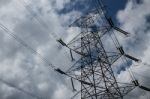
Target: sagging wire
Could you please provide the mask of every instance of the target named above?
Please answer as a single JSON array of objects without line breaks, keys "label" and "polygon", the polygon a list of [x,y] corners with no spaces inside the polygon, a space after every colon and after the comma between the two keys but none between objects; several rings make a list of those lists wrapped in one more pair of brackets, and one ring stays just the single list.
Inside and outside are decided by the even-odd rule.
[{"label": "sagging wire", "polygon": [[[110,34],[110,36],[117,50],[119,50],[117,49],[121,46],[114,32],[112,30],[112,34]],[[127,68],[127,72],[128,71],[130,76],[133,81],[136,79],[133,73],[132,74],[132,70],[129,68]],[[127,60],[125,56],[124,59],[125,57],[125,62],[122,56],[121,58],[124,64],[124,61],[129,67],[130,65]],[[112,37],[112,35],[113,35],[113,36]],[[114,37],[114,38],[113,39],[113,37]]]},{"label": "sagging wire", "polygon": [[[133,81],[135,80],[135,77],[134,74],[132,73],[132,70],[130,68],[127,68],[128,73],[128,71],[131,77],[131,78]],[[116,47],[117,49],[121,46],[114,32],[112,34],[114,35],[115,38],[115,41],[116,41]],[[123,63],[125,62],[127,65],[130,66],[130,65],[127,60],[126,57],[124,57],[125,58],[125,61],[124,61],[123,57],[120,58],[122,59]],[[113,41],[114,42],[114,41]],[[126,62],[125,61],[126,61]]]},{"label": "sagging wire", "polygon": [[[133,78],[133,82],[135,80],[137,80],[131,68],[127,68],[131,74]],[[125,56],[124,58],[128,66],[130,66],[130,64],[128,62],[127,58]]]},{"label": "sagging wire", "polygon": [[[54,39],[56,42],[59,38],[58,35],[55,33],[49,33],[49,27],[47,23],[38,15],[34,16],[34,19],[42,26],[45,31],[46,28],[46,33],[47,31],[50,36],[50,39]],[[34,8],[28,4],[28,3],[23,0],[19,0],[20,2],[27,11],[32,15],[34,13],[32,9]],[[64,50],[65,54],[66,52],[66,56],[69,60],[70,58],[70,57],[65,49]],[[51,35],[52,35],[52,36],[51,37]]]},{"label": "sagging wire", "polygon": [[143,74],[135,72],[134,70],[133,73],[140,76],[145,78],[150,79],[150,77],[146,76],[143,75]]},{"label": "sagging wire", "polygon": [[42,99],[44,98],[40,97],[39,96],[29,92],[23,89],[16,86],[15,85],[8,82],[0,78],[0,82],[4,83],[4,84],[17,90],[29,96],[33,97],[37,99]]},{"label": "sagging wire", "polygon": [[[44,28],[45,31],[45,28],[47,33],[48,31],[49,36],[52,35],[51,38],[51,39],[55,39],[53,40],[58,39],[58,35],[55,34],[57,33],[49,33],[49,27],[45,21],[43,19],[36,15],[35,17],[34,15],[34,19]],[[33,13],[32,7],[28,4],[26,4],[28,3],[23,0],[19,0],[19,1],[28,12],[32,15],[33,15],[34,11]]]},{"label": "sagging wire", "polygon": [[[133,73],[130,68],[127,68],[127,70],[131,78],[131,81],[134,81],[136,79]],[[124,60],[122,56],[121,59],[124,64],[125,62],[129,67],[130,65],[127,60]]]},{"label": "sagging wire", "polygon": [[145,62],[141,62],[140,64],[136,64],[133,66],[137,66],[142,65],[150,67],[150,64]]},{"label": "sagging wire", "polygon": [[[136,79],[133,73],[132,72],[131,68],[127,68],[127,69],[131,76],[134,82],[135,79],[136,81]],[[119,42],[117,38],[117,37],[114,32],[112,34],[114,35],[115,39],[119,46],[120,46]],[[130,66],[130,64],[128,62],[126,57],[124,57],[127,65]],[[123,59],[123,58],[122,57],[122,59]]]},{"label": "sagging wire", "polygon": [[[49,33],[49,27],[47,23],[38,15],[34,16],[34,19],[42,26],[45,31],[45,28],[47,33],[48,31],[48,33],[50,37],[49,36],[50,40],[53,39],[56,41],[59,39],[58,35],[55,33]],[[23,0],[18,0],[21,2],[19,3],[23,3],[22,4],[27,11],[32,15],[32,13],[34,13],[32,9],[34,8],[28,4],[28,3]],[[65,49],[64,52],[65,52],[67,56],[65,57],[70,58],[67,52],[66,51]],[[52,35],[52,36],[51,37],[51,35]]]},{"label": "sagging wire", "polygon": [[[113,34],[115,38],[114,39],[110,33],[110,36],[111,38],[117,50],[118,50],[118,49],[120,46],[120,44],[114,32],[111,34]],[[132,80],[134,79],[132,74],[130,70],[128,68],[127,71],[128,71],[130,76]],[[122,56],[121,58],[123,63],[121,64],[126,63],[123,59]],[[128,64],[127,63],[127,65],[128,65]]]},{"label": "sagging wire", "polygon": [[[98,0],[95,1],[96,4],[94,5],[98,6],[96,8],[98,11],[100,15],[99,8],[100,7],[101,9],[103,10],[101,10],[104,15],[104,17],[108,20],[107,16],[106,15],[106,14],[103,9],[104,5],[102,5],[102,3]],[[114,32],[112,31],[114,33],[110,34],[111,39],[112,39],[114,44],[117,49],[117,51],[120,46],[120,44]],[[128,71],[130,76],[133,81],[135,80],[135,78],[131,70],[129,69],[131,68],[127,69],[127,71]],[[127,65],[129,65],[128,62],[127,63],[126,61]],[[114,40],[113,38],[114,35]],[[108,27],[107,29],[109,29]],[[104,21],[103,20],[103,22],[104,22]],[[108,21],[108,23],[109,23],[109,22]]]},{"label": "sagging wire", "polygon": [[[39,16],[39,14],[35,16],[32,14],[35,13],[32,9],[34,8],[28,4],[28,3],[23,0],[18,0],[22,6],[26,9],[26,12],[27,10],[29,14],[33,15],[33,17],[35,20],[35,21],[39,23],[45,32],[48,32],[48,37],[51,41],[52,39],[56,41],[56,39],[57,41],[59,37],[58,36],[56,33],[49,33],[49,27],[47,23]],[[70,57],[66,51],[67,50],[62,50],[67,54],[65,54],[68,59],[70,59]]]},{"label": "sagging wire", "polygon": [[[110,36],[113,41],[113,42],[116,48],[117,48],[117,51],[119,47],[121,47],[120,44],[114,32],[112,31],[112,34],[110,34]],[[102,3],[101,3],[101,1],[97,0],[95,2],[96,2],[96,5],[98,10],[100,6],[101,9],[102,9],[102,12],[103,12],[104,16],[108,20],[107,16],[106,16],[106,13],[104,12]],[[134,74],[132,73],[132,70],[130,68],[127,68],[127,71],[129,72],[129,74],[132,80],[134,81],[134,80],[136,80],[135,76],[134,76]],[[128,62],[127,59],[125,59],[127,65],[130,65],[130,64],[128,64]],[[97,6],[97,2],[99,6]],[[112,36],[114,36],[114,40]],[[109,23],[109,22],[108,23]],[[128,55],[129,56],[129,55]],[[126,58],[126,57],[125,58]],[[123,60],[123,59],[122,59]]]},{"label": "sagging wire", "polygon": [[16,35],[14,35],[16,34],[12,32],[2,24],[0,22],[0,28],[4,30],[9,36],[13,37],[16,41],[29,50],[34,54],[36,55],[44,62],[49,66],[51,67],[51,69],[58,73],[66,76],[76,80],[85,84],[93,86],[92,85],[92,84],[81,80],[77,78],[71,76],[66,73],[60,69],[55,67],[53,64],[48,61],[48,59],[47,59],[41,55],[41,54],[36,51],[31,47],[27,44],[21,39]]},{"label": "sagging wire", "polygon": [[4,30],[7,34],[15,39],[15,40],[28,49],[33,53],[38,56],[41,60],[48,64],[51,68],[55,69],[55,66],[50,63],[49,62],[46,58],[45,58],[39,53],[27,44],[21,39],[17,36],[16,37],[15,33],[12,32],[6,27],[2,24],[0,22],[0,28]]}]

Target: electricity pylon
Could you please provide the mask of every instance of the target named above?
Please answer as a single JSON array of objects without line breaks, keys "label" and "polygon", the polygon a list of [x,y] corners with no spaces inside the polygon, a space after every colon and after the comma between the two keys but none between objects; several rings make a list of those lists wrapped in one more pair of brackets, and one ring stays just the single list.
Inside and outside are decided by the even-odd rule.
[{"label": "electricity pylon", "polygon": [[[117,50],[117,51],[112,52],[114,51],[108,52],[106,51],[104,46],[106,43],[102,40],[105,35],[111,35],[112,30],[114,26],[111,20],[106,18],[106,17],[103,12],[99,13],[99,11],[95,10],[86,15],[81,17],[74,22],[71,26],[76,26],[81,28],[81,33],[79,34],[71,40],[68,44],[64,43],[61,39],[57,41],[59,42],[64,46],[68,47],[70,49],[70,53],[73,61],[74,59],[72,52],[73,53],[79,54],[81,58],[65,73],[77,79],[81,82],[81,99],[123,99],[123,96],[130,92],[132,90],[136,87],[135,85],[136,81],[132,81],[135,83],[127,84],[119,83],[116,78],[114,72],[112,68],[112,65],[123,55],[135,61],[139,61],[139,60],[129,55],[125,54],[122,47],[118,45]],[[117,29],[118,31],[126,35],[128,33],[118,28]],[[75,88],[72,80],[73,89],[75,90]]]}]

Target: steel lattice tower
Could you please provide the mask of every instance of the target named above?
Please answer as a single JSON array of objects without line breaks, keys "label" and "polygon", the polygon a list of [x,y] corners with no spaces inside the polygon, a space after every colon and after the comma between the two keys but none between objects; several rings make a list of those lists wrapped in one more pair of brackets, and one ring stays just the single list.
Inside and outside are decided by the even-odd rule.
[{"label": "steel lattice tower", "polygon": [[[81,33],[75,37],[67,44],[66,44],[61,40],[58,41],[63,45],[66,46],[70,49],[70,51],[74,51],[75,53],[80,55],[81,57],[67,72],[67,74],[77,79],[81,82],[81,99],[122,99],[124,98],[122,97],[135,88],[135,85],[131,83],[132,84],[122,84],[118,82],[117,81],[111,66],[116,61],[123,55],[124,55],[123,49],[119,48],[117,48],[121,50],[120,51],[112,52],[106,52],[102,39],[105,35],[111,32],[112,28],[110,24],[107,20],[103,12],[101,12],[101,14],[96,10],[95,10],[86,15],[76,20],[71,26],[77,26],[81,28]],[[101,24],[97,23],[97,21],[102,22]],[[72,61],[73,57],[72,52],[71,52]],[[101,19],[99,20],[96,19]]]},{"label": "steel lattice tower", "polygon": [[[119,32],[125,35],[129,34],[128,33],[119,28],[115,26],[114,25],[110,18],[108,18],[102,8],[100,9],[95,9],[83,16],[79,18],[70,25],[72,27],[78,27],[81,29],[81,33],[80,33],[71,40],[68,44],[64,43],[62,39],[59,39],[58,42],[70,49],[70,52],[72,60],[74,60],[74,54],[80,55],[80,59],[73,64],[70,69],[68,69],[65,73],[58,69],[57,71],[61,73],[69,76],[81,82],[81,99],[123,99],[123,95],[124,96],[131,91],[137,86],[139,86],[137,79],[133,79],[131,83],[122,83],[118,82],[115,76],[115,74],[111,66],[123,56],[135,61],[138,62],[139,60],[125,53],[122,47],[116,38],[114,38],[112,42],[115,44],[116,49],[111,51],[111,49],[108,50],[110,51],[106,51],[105,45],[108,45],[103,38],[107,35],[112,35],[114,34],[114,30]],[[74,83],[73,85],[73,80],[71,79],[73,90],[75,90]]]},{"label": "steel lattice tower", "polygon": [[[111,60],[111,58],[117,60],[115,59],[119,57],[119,55],[114,57],[108,57],[106,52],[103,46],[101,39],[98,34],[98,33],[93,32],[95,33],[89,33],[87,36],[87,33],[82,33],[81,40],[81,53],[83,53],[87,55],[87,56],[82,58],[81,65],[81,80],[84,81],[92,83],[92,85],[87,85],[81,82],[81,99],[101,99],[99,98],[106,99],[113,99],[118,97],[122,97],[122,95],[119,88],[113,73],[111,66],[114,60]],[[96,51],[93,51],[94,50]]]},{"label": "steel lattice tower", "polygon": [[[71,26],[76,26],[81,28],[81,33],[79,34],[75,37],[67,44],[62,41],[62,38],[57,41],[62,44],[64,46],[70,49],[70,52],[72,60],[74,60],[73,54],[72,52],[76,53],[76,54],[80,55],[80,59],[68,70],[65,72],[59,68],[57,68],[52,64],[45,58],[43,57],[35,50],[27,44],[16,35],[3,25],[1,24],[0,28],[1,28],[8,34],[25,47],[35,54],[43,61],[55,71],[66,76],[71,78],[72,86],[74,91],[76,91],[74,86],[73,79],[79,81],[81,84],[81,95],[81,99],[123,99],[123,95],[124,96],[138,86],[140,88],[146,91],[150,91],[150,89],[144,86],[140,85],[136,79],[132,79],[132,83],[124,83],[118,82],[113,71],[112,66],[120,57],[124,56],[137,62],[141,61],[125,53],[122,47],[117,40],[113,41],[116,47],[116,51],[107,52],[104,45],[108,45],[102,40],[104,36],[109,34],[109,35],[113,34],[113,30],[119,31],[119,32],[124,34],[127,35],[128,33],[115,26],[111,20],[111,19],[107,18],[107,17],[102,9],[96,9],[84,16],[83,16],[75,21]],[[7,82],[0,79],[1,82],[22,92],[29,95],[30,96],[41,99],[41,97],[25,91]]]}]

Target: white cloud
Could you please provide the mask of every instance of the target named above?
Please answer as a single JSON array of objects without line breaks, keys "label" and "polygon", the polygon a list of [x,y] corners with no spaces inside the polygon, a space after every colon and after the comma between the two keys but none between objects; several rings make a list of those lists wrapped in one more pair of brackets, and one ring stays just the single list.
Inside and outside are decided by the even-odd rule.
[{"label": "white cloud", "polygon": [[[122,44],[125,48],[127,52],[132,54],[132,55],[137,57],[141,59],[143,63],[145,63],[143,62],[149,63],[150,60],[149,59],[150,53],[149,55],[150,46],[149,48],[150,38],[149,21],[148,22],[147,18],[150,17],[150,1],[148,0],[143,0],[142,3],[138,4],[135,0],[130,0],[127,4],[125,9],[118,12],[117,18],[121,24],[121,27],[125,30],[130,32],[131,33],[130,37],[126,38],[119,38]],[[149,81],[150,83],[150,80],[147,78],[145,77],[149,77],[149,73],[150,67],[146,66],[142,64],[137,64],[140,66],[138,67],[137,67],[133,64],[131,67],[132,70],[135,75],[136,79],[138,79],[141,85],[143,85],[150,88]],[[145,99],[149,96],[148,92],[145,91],[140,89],[141,88],[136,88],[135,90],[128,95],[127,95],[125,99]],[[121,80],[130,76],[126,75],[127,71],[123,72],[118,76],[122,78],[118,78]],[[144,94],[141,93],[146,93]],[[125,76],[122,76],[123,75]]]},{"label": "white cloud", "polygon": [[[58,11],[64,8],[66,4],[70,2],[70,0],[39,0],[37,3],[37,0],[28,0],[23,3],[22,1],[16,0],[11,1],[7,0],[0,0],[0,19],[1,19],[0,23],[4,24],[7,27],[23,40],[30,46],[43,56],[60,68],[65,69],[70,65],[70,56],[68,56],[68,50],[60,47],[56,40],[61,37],[67,42],[76,35],[79,31],[78,29],[71,28],[69,29],[65,26],[68,25],[77,17],[82,14],[80,12],[74,11],[64,14],[59,15]],[[22,46],[11,37],[8,36],[6,32],[5,32],[0,29],[0,48],[1,46],[0,55],[0,74],[0,78],[28,92],[44,98],[45,99],[69,99],[73,94],[71,91],[70,81],[69,83],[64,76],[57,74],[48,67],[46,63],[42,62],[39,57],[33,54],[27,49]],[[149,38],[150,34],[148,28],[149,28],[149,24],[146,19],[146,16],[150,15],[149,7],[150,1],[148,0],[144,0],[143,4],[137,4],[131,1],[127,4],[126,8],[118,13],[118,19],[124,29],[132,33],[131,37],[127,38],[123,40],[125,38],[119,38],[127,51],[138,57],[142,58],[145,62],[149,62],[149,53],[150,47],[148,47],[150,42]],[[19,91],[1,82],[0,87],[0,99],[24,99],[34,99],[34,97]],[[133,71],[140,73],[144,73],[144,75],[149,75],[147,71],[150,69],[143,66],[143,71],[141,71],[140,68],[136,68],[134,67]],[[127,72],[123,72],[117,77],[122,81],[130,79]],[[148,81],[143,79],[139,76],[139,81],[143,84],[149,86]],[[131,95],[136,95],[140,92],[138,88],[135,92],[131,93]],[[138,99],[143,99],[142,94]]]},{"label": "white cloud", "polygon": [[[37,3],[37,0],[33,0],[22,2],[24,0],[14,0],[6,4],[6,0],[4,1],[0,1],[1,4],[6,6],[2,6],[0,10],[1,13],[0,17],[1,21],[0,22],[13,32],[30,46],[40,53],[42,56],[47,58],[47,60],[55,64],[56,66],[64,69],[64,66],[70,64],[66,60],[71,61],[66,57],[66,53],[64,53],[65,48],[59,49],[59,45],[55,40],[63,36],[68,35],[69,31],[65,30],[65,24],[67,25],[68,20],[72,20],[73,19],[69,16],[71,13],[67,15],[59,15],[58,11],[65,7],[65,4],[70,2],[70,0],[39,0]],[[1,60],[0,67],[2,68],[0,71],[1,76],[0,77],[3,80],[7,82],[5,83],[0,80],[1,84],[0,85],[0,99],[36,99],[27,93],[22,92],[24,91],[36,95],[45,99],[56,99],[63,99],[56,94],[59,94],[66,99],[71,97],[66,97],[68,93],[72,93],[66,86],[66,81],[64,77],[55,73],[50,67],[48,67],[46,63],[42,62],[40,58],[24,47],[22,46],[4,31],[0,29],[1,33],[0,40],[1,40],[0,44],[1,48],[0,53],[0,62]],[[23,91],[16,89],[8,84],[6,83],[8,82],[17,87],[23,90]],[[78,12],[72,12],[75,16]],[[62,87],[65,90],[61,90]],[[65,96],[63,92],[67,94]],[[66,61],[64,65],[64,61]]]}]

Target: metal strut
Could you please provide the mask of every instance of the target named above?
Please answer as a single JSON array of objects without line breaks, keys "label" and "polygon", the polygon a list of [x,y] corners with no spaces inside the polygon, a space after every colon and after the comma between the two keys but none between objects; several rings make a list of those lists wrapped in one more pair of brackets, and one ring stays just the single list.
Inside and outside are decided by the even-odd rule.
[{"label": "metal strut", "polygon": [[[81,33],[72,39],[67,47],[78,54],[81,54],[81,59],[74,64],[69,70],[68,74],[71,75],[76,78],[79,78],[81,83],[81,99],[123,99],[123,95],[124,96],[131,91],[136,87],[134,84],[124,85],[124,86],[117,83],[117,81],[112,67],[113,63],[119,59],[122,55],[137,62],[139,60],[125,53],[122,47],[121,48],[117,40],[117,42],[119,46],[117,46],[119,51],[121,51],[119,53],[115,51],[114,53],[112,50],[111,55],[105,48],[105,44],[103,41],[103,37],[105,36],[101,36],[101,34],[106,35],[107,33],[112,34],[109,32],[113,32],[112,29],[114,29],[124,34],[124,35],[128,35],[129,33],[124,31],[121,29],[115,26],[114,25],[111,19],[107,19],[106,15],[102,13],[100,15],[102,19],[99,22],[104,22],[98,27],[96,28],[107,27],[100,30],[94,29],[94,31],[89,31],[93,29],[92,26],[95,26],[94,22],[96,23],[97,21],[91,15],[91,18],[88,18],[88,16],[93,14],[85,15],[85,16],[78,19],[72,24],[70,25],[75,26],[82,28],[81,29]],[[89,22],[94,21],[91,23]],[[94,13],[93,16],[95,16]],[[75,73],[78,72],[78,74]]]},{"label": "metal strut", "polygon": [[70,48],[70,54],[72,61],[76,60],[73,58],[72,50]]},{"label": "metal strut", "polygon": [[73,90],[73,92],[77,91],[75,88],[74,83],[72,78],[71,77],[71,82]]}]

